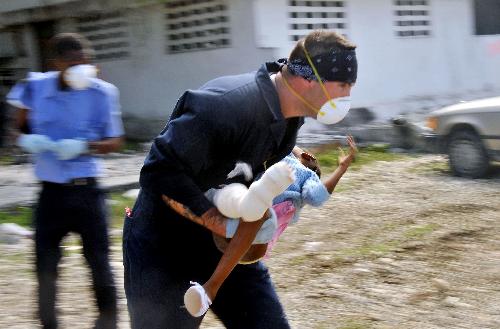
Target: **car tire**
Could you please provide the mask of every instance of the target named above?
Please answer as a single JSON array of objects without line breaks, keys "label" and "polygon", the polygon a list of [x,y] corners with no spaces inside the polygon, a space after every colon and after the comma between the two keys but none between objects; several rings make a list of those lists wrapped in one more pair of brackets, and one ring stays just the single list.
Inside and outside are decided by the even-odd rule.
[{"label": "car tire", "polygon": [[479,178],[485,176],[488,171],[490,164],[489,158],[486,150],[480,138],[475,132],[468,130],[461,130],[455,132],[450,136],[447,149],[447,153],[449,157],[449,161],[450,167],[454,175],[462,177],[475,178]]}]

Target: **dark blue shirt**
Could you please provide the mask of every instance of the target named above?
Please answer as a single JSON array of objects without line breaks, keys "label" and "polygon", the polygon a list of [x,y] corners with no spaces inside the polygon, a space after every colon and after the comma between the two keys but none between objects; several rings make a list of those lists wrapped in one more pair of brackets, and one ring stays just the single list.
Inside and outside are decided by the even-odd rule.
[{"label": "dark blue shirt", "polygon": [[295,144],[298,130],[303,123],[303,118],[299,117],[285,119],[281,112],[278,94],[270,78],[270,74],[279,71],[280,67],[278,63],[267,63],[256,72],[218,78],[207,83],[197,90],[188,90],[179,99],[165,128],[154,141],[141,171],[140,182],[142,188],[148,191],[165,195],[185,205],[198,215],[202,214],[214,205],[204,197],[203,191],[227,182],[227,176],[237,162],[245,162],[250,164],[255,175],[290,153]]}]

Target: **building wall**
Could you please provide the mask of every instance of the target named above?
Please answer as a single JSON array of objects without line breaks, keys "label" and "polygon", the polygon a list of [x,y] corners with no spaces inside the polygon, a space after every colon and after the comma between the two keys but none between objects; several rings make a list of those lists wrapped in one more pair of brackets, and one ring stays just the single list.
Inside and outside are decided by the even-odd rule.
[{"label": "building wall", "polygon": [[[227,48],[177,53],[172,54],[166,52],[165,22],[163,6],[159,5],[148,6],[127,13],[131,34],[131,55],[128,59],[98,63],[102,69],[103,78],[116,84],[120,88],[124,114],[129,122],[129,131],[144,127],[144,120],[150,121],[157,128],[164,124],[168,118],[178,98],[186,89],[198,87],[207,81],[221,75],[236,74],[249,71],[257,70],[264,61],[271,59],[273,55],[271,50],[256,48],[253,33],[253,20],[250,2],[244,0],[230,1],[230,8],[231,46]],[[142,123],[135,124],[135,118],[139,118]]]},{"label": "building wall", "polygon": [[[33,44],[34,32],[30,22],[56,18],[58,31],[78,31],[78,17],[92,13],[120,10],[127,29],[128,55],[121,58],[98,61],[102,77],[118,86],[121,92],[122,109],[127,122],[127,133],[132,136],[148,136],[157,132],[169,116],[178,98],[184,90],[196,87],[217,76],[255,70],[265,61],[287,56],[294,44],[289,35],[290,29],[290,0],[228,0],[231,46],[224,48],[176,53],[167,53],[165,5],[158,1],[141,2],[140,6],[133,6],[134,0],[126,5],[119,1],[72,1],[54,0],[48,2],[52,9],[20,10],[8,13],[0,4],[0,12],[7,29],[14,26],[23,30],[27,55],[10,62],[8,67],[38,69],[37,46]],[[395,34],[394,0],[343,0],[346,12],[344,33],[358,45],[359,71],[358,82],[352,93],[354,107],[369,107],[379,119],[384,120],[402,112],[411,112],[426,108],[430,109],[459,100],[498,94],[500,90],[500,35],[480,36],[475,35],[473,0],[428,0],[430,16],[430,36],[404,38]]]},{"label": "building wall", "polygon": [[[347,36],[358,45],[357,52],[359,63],[358,81],[352,93],[354,107],[367,107],[373,109],[378,119],[387,119],[401,112],[418,110],[423,107],[431,108],[460,100],[500,93],[500,35],[492,36],[475,36],[474,31],[474,16],[472,0],[428,0],[430,12],[430,36],[423,36],[406,38],[397,36],[395,32],[394,0],[347,0],[345,2],[347,14]],[[259,26],[257,36],[261,36],[261,43],[265,44],[269,40],[280,45],[274,54],[281,55],[287,54],[294,44],[290,41],[276,36],[272,37],[272,32],[289,24],[289,16],[279,14],[276,19],[267,21],[267,26]],[[261,3],[261,11],[266,6],[283,7],[282,12],[286,12],[287,0],[255,0]]]}]

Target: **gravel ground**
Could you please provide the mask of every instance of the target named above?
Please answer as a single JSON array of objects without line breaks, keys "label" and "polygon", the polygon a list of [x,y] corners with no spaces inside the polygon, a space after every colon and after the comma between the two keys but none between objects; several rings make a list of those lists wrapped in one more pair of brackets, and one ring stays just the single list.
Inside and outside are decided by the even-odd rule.
[{"label": "gravel ground", "polygon": [[[483,180],[470,180],[453,177],[443,171],[445,160],[438,156],[421,156],[395,162],[379,162],[365,167],[360,171],[348,173],[340,183],[341,192],[334,195],[323,208],[304,208],[301,222],[288,229],[276,246],[268,265],[293,328],[335,328],[350,329],[373,328],[395,329],[406,328],[423,329],[446,328],[500,328],[500,202],[500,170]],[[34,316],[36,289],[32,267],[33,258],[31,241],[25,241],[16,245],[0,245],[0,328],[37,328],[37,322]],[[85,268],[76,237],[69,237],[65,242],[65,256],[61,264],[60,287],[58,303],[62,328],[89,328],[96,313],[89,284],[89,271]],[[120,242],[117,235],[112,250],[112,263],[119,286],[123,283]],[[120,328],[129,328],[123,291],[120,287]],[[201,328],[224,328],[209,312]]]}]

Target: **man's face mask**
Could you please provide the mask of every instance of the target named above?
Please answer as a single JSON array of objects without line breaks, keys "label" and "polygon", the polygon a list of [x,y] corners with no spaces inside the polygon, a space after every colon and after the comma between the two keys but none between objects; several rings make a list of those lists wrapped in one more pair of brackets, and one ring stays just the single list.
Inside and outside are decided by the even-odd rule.
[{"label": "man's face mask", "polygon": [[350,96],[332,98],[329,94],[316,68],[307,51],[304,46],[304,52],[308,62],[312,69],[321,88],[327,99],[327,100],[320,109],[318,109],[306,100],[294,90],[292,88],[284,78],[285,85],[286,85],[294,95],[300,99],[303,103],[317,113],[316,120],[321,123],[329,125],[338,123],[344,119],[351,107],[351,100]]},{"label": "man's face mask", "polygon": [[329,98],[327,102],[323,105],[317,114],[316,118],[318,122],[325,124],[334,124],[339,122],[343,120],[347,114],[350,109],[351,105],[351,98],[348,96],[344,96],[346,97]]},{"label": "man's face mask", "polygon": [[86,64],[81,64],[79,65],[75,65],[70,67],[64,71],[64,80],[72,89],[79,90],[83,90],[88,88],[91,84],[91,79],[97,77],[97,69],[94,65]]}]

